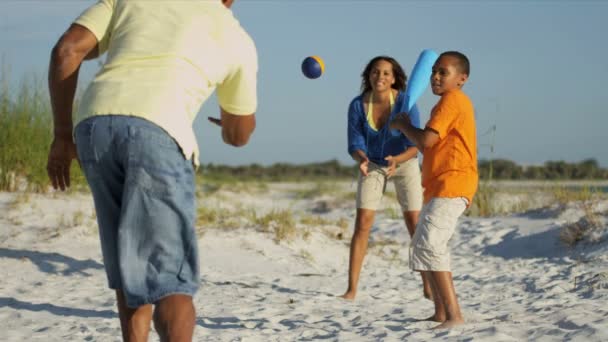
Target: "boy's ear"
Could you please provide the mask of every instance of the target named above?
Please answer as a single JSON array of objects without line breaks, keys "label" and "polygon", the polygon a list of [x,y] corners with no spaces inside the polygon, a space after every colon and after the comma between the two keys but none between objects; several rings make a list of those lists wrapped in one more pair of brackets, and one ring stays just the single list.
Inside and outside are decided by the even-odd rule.
[{"label": "boy's ear", "polygon": [[468,75],[463,73],[460,76],[460,81],[459,79],[458,85],[460,86],[464,85],[467,81],[468,79]]}]

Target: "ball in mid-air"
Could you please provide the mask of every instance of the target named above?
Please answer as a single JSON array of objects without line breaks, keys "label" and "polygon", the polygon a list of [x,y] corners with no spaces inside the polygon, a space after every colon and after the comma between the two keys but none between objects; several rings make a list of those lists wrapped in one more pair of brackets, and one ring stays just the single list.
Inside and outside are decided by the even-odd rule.
[{"label": "ball in mid-air", "polygon": [[301,66],[303,74],[310,79],[315,79],[319,77],[323,74],[324,70],[324,62],[320,57],[316,56],[309,56],[304,59]]}]

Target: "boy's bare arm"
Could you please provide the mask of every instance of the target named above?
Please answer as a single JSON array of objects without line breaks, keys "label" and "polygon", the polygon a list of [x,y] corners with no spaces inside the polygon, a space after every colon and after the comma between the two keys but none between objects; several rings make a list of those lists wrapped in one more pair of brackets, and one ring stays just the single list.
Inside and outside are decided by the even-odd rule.
[{"label": "boy's bare arm", "polygon": [[417,156],[418,148],[413,146],[410,147],[409,147],[402,153],[393,157],[393,161],[394,159],[398,165],[399,164],[407,161]]},{"label": "boy's bare arm", "polygon": [[406,126],[402,131],[406,137],[414,142],[420,151],[423,153],[426,148],[430,148],[436,144],[439,140],[439,134],[432,129],[427,127],[423,130],[415,127],[411,125]]},{"label": "boy's bare arm", "polygon": [[434,130],[426,126],[425,129],[420,129],[412,125],[409,118],[406,113],[400,113],[390,124],[391,128],[400,130],[403,134],[417,146],[419,150],[423,153],[426,148],[430,148],[438,142],[440,138],[438,133]]}]

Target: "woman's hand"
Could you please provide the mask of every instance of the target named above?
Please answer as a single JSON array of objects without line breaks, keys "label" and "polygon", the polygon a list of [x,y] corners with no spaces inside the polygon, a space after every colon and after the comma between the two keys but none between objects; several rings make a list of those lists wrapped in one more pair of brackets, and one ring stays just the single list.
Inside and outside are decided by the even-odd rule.
[{"label": "woman's hand", "polygon": [[359,169],[363,176],[367,176],[368,174],[369,163],[369,159],[366,157],[362,157],[359,162]]},{"label": "woman's hand", "polygon": [[388,162],[388,170],[386,174],[387,176],[387,178],[389,178],[395,173],[397,165],[398,164],[396,158],[395,158],[392,156],[388,156],[384,159]]},{"label": "woman's hand", "polygon": [[359,169],[361,173],[364,177],[368,175],[369,161],[368,157],[367,157],[365,152],[362,150],[357,150],[351,154],[352,158],[359,163]]}]

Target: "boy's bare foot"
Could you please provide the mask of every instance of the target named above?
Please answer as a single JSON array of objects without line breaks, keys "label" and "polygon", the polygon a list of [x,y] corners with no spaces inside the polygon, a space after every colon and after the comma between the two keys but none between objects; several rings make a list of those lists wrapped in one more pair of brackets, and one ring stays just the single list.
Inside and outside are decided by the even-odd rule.
[{"label": "boy's bare foot", "polygon": [[455,319],[447,320],[441,324],[433,328],[433,330],[438,329],[449,329],[456,326],[461,325],[465,323],[464,319],[460,318],[461,319]]},{"label": "boy's bare foot", "polygon": [[346,293],[338,297],[348,300],[354,300],[356,295],[356,293],[352,292],[346,292]]},{"label": "boy's bare foot", "polygon": [[441,323],[446,321],[446,320],[445,316],[443,316],[433,315],[433,316],[423,319],[419,319],[416,321],[430,321],[439,322]]}]

